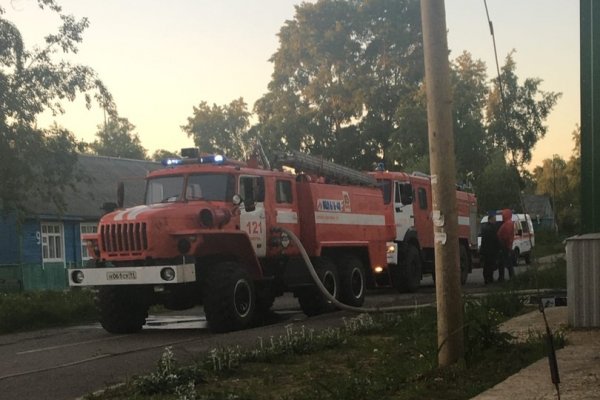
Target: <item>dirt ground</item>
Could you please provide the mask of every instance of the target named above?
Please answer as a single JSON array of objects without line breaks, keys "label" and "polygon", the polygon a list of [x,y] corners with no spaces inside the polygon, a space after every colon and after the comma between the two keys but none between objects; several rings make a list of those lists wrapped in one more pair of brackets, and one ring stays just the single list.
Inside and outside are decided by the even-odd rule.
[{"label": "dirt ground", "polygon": [[[557,351],[557,356],[560,380],[559,388],[560,392],[560,398],[551,379],[549,364],[547,357],[538,361],[485,392],[473,398],[475,400],[523,399],[530,400],[563,399],[600,399],[600,329],[577,330],[571,329],[567,326],[567,307],[555,307],[545,309],[547,319],[552,331],[562,330],[566,336],[567,344],[563,349]],[[536,331],[541,333],[545,332],[543,316],[539,311],[533,311],[529,313],[510,320],[502,325],[501,329],[511,333],[518,338],[524,338],[532,332]]]}]

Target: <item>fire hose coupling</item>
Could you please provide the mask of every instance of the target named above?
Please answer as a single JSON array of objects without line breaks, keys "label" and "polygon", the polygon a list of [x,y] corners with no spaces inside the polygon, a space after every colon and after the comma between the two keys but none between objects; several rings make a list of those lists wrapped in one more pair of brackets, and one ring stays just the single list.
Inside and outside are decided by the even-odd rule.
[{"label": "fire hose coupling", "polygon": [[285,249],[288,248],[291,243],[291,241],[290,237],[284,230],[284,228],[278,227],[274,227],[270,230],[274,235],[272,240],[273,242],[273,246],[275,247],[280,246]]}]

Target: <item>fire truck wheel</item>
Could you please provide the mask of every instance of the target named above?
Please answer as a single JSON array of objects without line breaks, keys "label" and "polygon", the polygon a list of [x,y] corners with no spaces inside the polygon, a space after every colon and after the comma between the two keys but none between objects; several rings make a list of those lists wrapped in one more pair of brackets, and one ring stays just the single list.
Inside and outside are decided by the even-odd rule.
[{"label": "fire truck wheel", "polygon": [[[307,316],[313,316],[328,312],[335,310],[335,306],[328,300],[325,297],[316,286],[310,286],[297,291],[298,300],[302,310]],[[330,294],[337,298],[339,297],[339,278],[335,264],[327,258],[323,257],[319,257],[312,261],[314,267],[321,281]]]},{"label": "fire truck wheel", "polygon": [[469,254],[467,249],[462,243],[459,247],[460,266],[460,270],[461,274],[460,277],[461,285],[465,285],[467,281],[469,272],[469,263],[470,265]]},{"label": "fire truck wheel", "polygon": [[348,255],[341,258],[337,265],[338,269],[340,286],[339,290],[340,296],[340,301],[348,305],[358,307],[362,306],[365,298],[366,284],[365,272],[362,264],[359,258],[353,255]]},{"label": "fire truck wheel", "polygon": [[407,292],[411,293],[416,291],[419,288],[422,272],[421,260],[418,248],[413,245],[408,245],[406,252],[404,262],[396,266],[392,274],[393,282],[394,286],[401,292]]},{"label": "fire truck wheel", "polygon": [[225,332],[244,329],[252,323],[256,308],[256,296],[254,284],[247,270],[240,264],[233,262],[223,262],[213,265],[206,273],[205,285],[203,289],[204,297],[204,309],[209,328],[214,332]]},{"label": "fire truck wheel", "polygon": [[147,317],[148,305],[141,300],[143,297],[136,288],[126,287],[117,287],[105,286],[100,288],[96,298],[96,302],[100,313],[100,322],[103,328],[108,332],[117,334],[130,333],[134,333],[141,330]]}]

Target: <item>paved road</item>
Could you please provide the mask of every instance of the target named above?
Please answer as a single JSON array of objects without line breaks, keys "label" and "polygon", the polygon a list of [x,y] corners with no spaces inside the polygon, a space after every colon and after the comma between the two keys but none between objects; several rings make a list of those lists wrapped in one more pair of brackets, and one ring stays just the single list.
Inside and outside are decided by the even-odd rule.
[{"label": "paved road", "polygon": [[[177,359],[184,362],[193,360],[197,355],[219,346],[227,344],[251,345],[256,343],[258,337],[267,337],[285,334],[285,326],[290,324],[315,328],[341,325],[343,317],[353,315],[345,312],[337,312],[307,319],[301,312],[296,301],[292,296],[284,296],[275,302],[273,319],[268,325],[239,332],[215,335],[208,331],[200,308],[172,314],[151,317],[142,332],[132,335],[112,335],[107,333],[97,324],[6,335],[0,336],[0,398],[13,399],[73,399],[122,381],[131,376],[152,371],[165,347],[171,346]],[[430,277],[425,277],[420,290],[413,294],[400,294],[391,289],[370,292],[367,297],[366,307],[421,304],[435,301],[435,287]],[[485,290],[481,270],[477,268],[470,276],[464,292],[475,293]],[[524,270],[526,266],[520,266],[516,272]]]}]

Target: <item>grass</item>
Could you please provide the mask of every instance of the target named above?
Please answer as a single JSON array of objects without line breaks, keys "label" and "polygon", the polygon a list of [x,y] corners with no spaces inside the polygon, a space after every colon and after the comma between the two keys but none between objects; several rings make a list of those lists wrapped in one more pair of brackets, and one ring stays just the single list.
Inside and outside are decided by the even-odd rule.
[{"label": "grass", "polygon": [[62,326],[76,323],[93,321],[97,319],[97,312],[94,304],[93,293],[87,290],[71,290],[67,291],[40,291],[17,293],[0,293],[0,333],[6,333],[44,328],[56,326]]},{"label": "grass", "polygon": [[[128,399],[190,399],[301,400],[318,399],[468,399],[496,384],[545,355],[544,340],[536,335],[524,343],[514,343],[509,335],[499,331],[498,324],[507,318],[505,312],[519,312],[522,302],[500,294],[490,300],[465,300],[465,360],[447,368],[437,368],[436,314],[433,308],[401,313],[377,315],[363,315],[346,321],[343,328],[318,331],[288,326],[283,336],[270,338],[258,338],[255,346],[247,349],[236,347],[215,349],[203,355],[195,365],[179,367],[170,349],[166,349],[153,374],[133,379],[118,387],[86,398],[97,400]],[[564,341],[560,337],[556,339],[560,347]]]},{"label": "grass", "polygon": [[566,289],[566,278],[567,272],[565,259],[559,259],[551,264],[541,265],[534,263],[525,271],[514,276],[514,278],[504,283],[504,287],[514,290],[545,288],[554,289]]},{"label": "grass", "polygon": [[558,234],[552,231],[543,230],[541,231],[536,231],[535,235],[535,239],[534,256],[538,258],[545,256],[562,253],[566,252],[565,251],[565,246],[563,242],[564,238],[559,237]]}]

